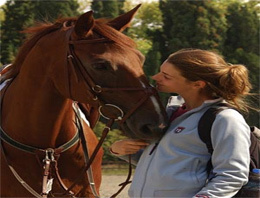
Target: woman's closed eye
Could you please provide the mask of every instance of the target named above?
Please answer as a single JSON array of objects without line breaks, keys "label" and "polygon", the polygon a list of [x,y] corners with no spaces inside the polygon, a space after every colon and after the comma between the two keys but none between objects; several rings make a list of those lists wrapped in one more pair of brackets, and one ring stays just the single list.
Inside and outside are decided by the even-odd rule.
[{"label": "woman's closed eye", "polygon": [[173,78],[166,75],[164,75],[164,78],[167,80],[169,80]]}]

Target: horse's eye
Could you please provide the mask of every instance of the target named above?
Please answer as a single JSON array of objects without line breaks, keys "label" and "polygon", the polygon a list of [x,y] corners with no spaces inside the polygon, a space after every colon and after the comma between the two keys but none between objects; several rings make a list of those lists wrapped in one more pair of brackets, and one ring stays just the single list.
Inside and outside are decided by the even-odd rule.
[{"label": "horse's eye", "polygon": [[92,65],[94,69],[101,70],[108,70],[110,67],[111,66],[109,62],[98,62],[96,63],[95,63]]}]

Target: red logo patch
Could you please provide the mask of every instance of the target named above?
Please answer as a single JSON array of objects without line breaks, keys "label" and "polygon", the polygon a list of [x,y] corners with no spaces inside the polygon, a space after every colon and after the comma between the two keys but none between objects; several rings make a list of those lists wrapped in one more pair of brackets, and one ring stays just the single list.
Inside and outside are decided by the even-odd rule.
[{"label": "red logo patch", "polygon": [[180,127],[176,128],[174,132],[177,133],[183,132],[182,131],[186,128],[184,127]]},{"label": "red logo patch", "polygon": [[194,197],[203,198],[209,198],[209,196],[205,195],[197,195]]}]

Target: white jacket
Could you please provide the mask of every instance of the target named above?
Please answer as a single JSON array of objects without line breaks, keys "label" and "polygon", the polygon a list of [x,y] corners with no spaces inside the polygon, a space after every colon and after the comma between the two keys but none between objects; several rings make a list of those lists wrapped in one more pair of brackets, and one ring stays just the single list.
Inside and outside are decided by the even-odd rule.
[{"label": "white jacket", "polygon": [[[193,197],[197,195],[205,195],[211,197],[233,197],[242,185],[246,184],[248,180],[250,157],[249,153],[250,139],[250,130],[242,115],[233,109],[226,109],[222,111],[217,115],[212,127],[211,135],[214,151],[212,158],[213,171],[215,175],[209,182],[206,168],[210,157],[207,147],[201,140],[198,134],[198,121],[206,110],[211,106],[223,100],[220,99],[216,100],[205,101],[200,107],[190,110],[174,120],[170,125],[166,133],[159,143],[156,149],[151,153],[155,144],[152,144],[145,149],[137,165],[132,184],[129,190],[129,197],[141,197],[145,198],[154,197]],[[172,97],[168,105],[167,109],[176,109],[182,101]]]}]

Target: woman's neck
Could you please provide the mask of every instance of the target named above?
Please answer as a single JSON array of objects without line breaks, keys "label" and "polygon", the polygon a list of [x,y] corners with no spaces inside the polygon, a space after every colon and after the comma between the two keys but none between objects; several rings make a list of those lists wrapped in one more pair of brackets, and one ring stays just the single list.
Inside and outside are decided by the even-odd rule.
[{"label": "woman's neck", "polygon": [[211,100],[211,98],[206,96],[198,95],[194,95],[196,96],[188,97],[183,97],[184,101],[185,101],[186,109],[189,110],[196,108],[200,106],[207,100]]}]

